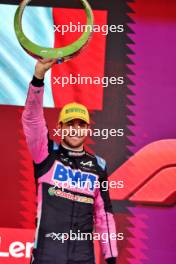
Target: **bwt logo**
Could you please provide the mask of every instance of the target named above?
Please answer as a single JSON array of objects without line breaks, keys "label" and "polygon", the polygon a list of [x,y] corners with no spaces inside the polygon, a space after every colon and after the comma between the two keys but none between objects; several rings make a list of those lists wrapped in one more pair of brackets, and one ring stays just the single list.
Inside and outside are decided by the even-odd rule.
[{"label": "bwt logo", "polygon": [[59,163],[57,163],[53,176],[53,181],[58,182],[59,182],[65,186],[65,184],[71,185],[72,187],[83,188],[87,188],[91,191],[94,191],[96,182],[98,177],[96,175],[80,171],[81,170],[74,170],[69,167],[65,167],[63,164]]},{"label": "bwt logo", "polygon": [[16,258],[30,258],[31,255],[31,251],[34,245],[34,243],[30,243],[30,242],[23,243],[19,241],[15,241],[11,243],[10,244],[8,249],[8,253],[6,250],[6,252],[1,251],[2,243],[2,239],[0,236],[0,258],[7,258],[11,257]]}]

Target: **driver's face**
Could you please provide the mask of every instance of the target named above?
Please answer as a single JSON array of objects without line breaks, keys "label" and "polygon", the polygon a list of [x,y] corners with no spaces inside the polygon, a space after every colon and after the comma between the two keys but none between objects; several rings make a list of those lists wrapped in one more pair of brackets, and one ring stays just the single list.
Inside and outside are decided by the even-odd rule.
[{"label": "driver's face", "polygon": [[64,131],[62,139],[69,147],[74,148],[78,148],[82,146],[87,136],[87,130],[89,127],[89,125],[84,121],[80,119],[76,119],[63,123],[60,124],[61,132],[64,130]]}]

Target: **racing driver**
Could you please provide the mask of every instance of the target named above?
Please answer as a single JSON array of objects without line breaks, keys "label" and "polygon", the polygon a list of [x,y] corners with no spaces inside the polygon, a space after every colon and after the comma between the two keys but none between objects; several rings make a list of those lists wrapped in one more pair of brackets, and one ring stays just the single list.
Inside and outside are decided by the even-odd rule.
[{"label": "racing driver", "polygon": [[[22,115],[22,122],[27,144],[33,160],[35,177],[37,185],[37,226],[35,236],[35,241],[31,259],[31,264],[95,264],[94,247],[92,236],[87,236],[95,232],[100,234],[100,243],[103,256],[108,264],[116,264],[117,250],[116,239],[112,239],[111,233],[116,234],[116,230],[108,190],[103,190],[101,182],[107,181],[106,162],[98,156],[94,156],[85,150],[83,145],[86,138],[85,134],[76,134],[73,136],[69,133],[61,138],[60,145],[49,139],[48,132],[44,117],[43,108],[44,78],[46,73],[57,60],[43,59],[37,62],[34,75],[29,87],[25,108]],[[62,130],[71,131],[70,127],[76,131],[88,128],[90,121],[89,114],[87,108],[80,104],[74,102],[64,106],[60,113],[58,123],[58,127]],[[71,232],[75,234],[85,234],[79,240],[77,235],[72,240],[70,234]],[[107,234],[108,240],[102,240],[102,234]],[[96,182],[100,183],[98,188]]]}]

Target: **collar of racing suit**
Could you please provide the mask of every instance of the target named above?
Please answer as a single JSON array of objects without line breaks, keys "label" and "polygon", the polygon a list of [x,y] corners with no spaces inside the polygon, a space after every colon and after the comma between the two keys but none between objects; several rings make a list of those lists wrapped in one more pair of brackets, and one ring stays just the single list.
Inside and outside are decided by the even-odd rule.
[{"label": "collar of racing suit", "polygon": [[73,158],[76,157],[80,157],[84,156],[86,152],[84,148],[82,149],[84,150],[78,151],[65,148],[62,144],[60,144],[59,149],[59,151],[66,155],[66,156],[73,157]]}]

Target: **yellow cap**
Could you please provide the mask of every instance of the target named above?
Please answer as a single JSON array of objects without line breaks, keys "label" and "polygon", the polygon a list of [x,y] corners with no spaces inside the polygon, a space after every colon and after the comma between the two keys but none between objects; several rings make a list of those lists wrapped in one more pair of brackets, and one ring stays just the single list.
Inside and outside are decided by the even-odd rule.
[{"label": "yellow cap", "polygon": [[62,109],[59,116],[59,123],[61,122],[65,123],[74,119],[80,119],[84,121],[89,124],[90,123],[90,119],[88,110],[84,105],[73,102],[73,103],[66,104]]}]

